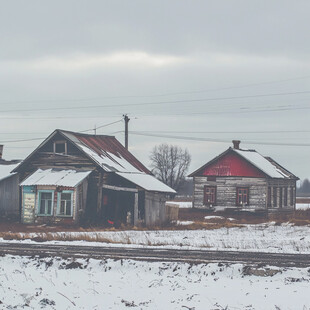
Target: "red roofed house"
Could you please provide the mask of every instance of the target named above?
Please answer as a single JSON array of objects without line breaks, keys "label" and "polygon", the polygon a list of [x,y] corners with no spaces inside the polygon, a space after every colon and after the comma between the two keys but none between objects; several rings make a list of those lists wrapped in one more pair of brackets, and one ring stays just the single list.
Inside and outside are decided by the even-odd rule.
[{"label": "red roofed house", "polygon": [[296,196],[296,182],[298,178],[286,169],[269,157],[265,157],[254,150],[244,150],[239,148],[240,141],[233,140],[234,147],[227,150],[191,174],[189,176],[194,178],[194,194],[193,207],[206,209],[221,208],[236,208],[250,210],[267,210],[272,211],[279,210],[295,210]]},{"label": "red roofed house", "polygon": [[166,219],[165,203],[167,194],[175,193],[175,191],[155,178],[148,169],[127,150],[121,144],[115,137],[103,135],[90,135],[60,130],[56,130],[36,148],[13,172],[18,172],[21,181],[22,193],[22,211],[21,218],[23,223],[54,223],[75,224],[88,221],[92,222],[107,223],[114,225],[127,224],[152,226],[164,223]]}]

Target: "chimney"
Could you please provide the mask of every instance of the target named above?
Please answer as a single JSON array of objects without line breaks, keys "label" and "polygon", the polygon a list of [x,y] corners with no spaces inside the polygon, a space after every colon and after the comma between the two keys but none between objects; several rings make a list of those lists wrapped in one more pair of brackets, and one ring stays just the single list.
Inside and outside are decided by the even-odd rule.
[{"label": "chimney", "polygon": [[0,145],[0,159],[2,159],[3,149],[3,145]]},{"label": "chimney", "polygon": [[240,140],[232,140],[233,144],[233,148],[235,149],[239,149],[239,146],[241,142]]}]

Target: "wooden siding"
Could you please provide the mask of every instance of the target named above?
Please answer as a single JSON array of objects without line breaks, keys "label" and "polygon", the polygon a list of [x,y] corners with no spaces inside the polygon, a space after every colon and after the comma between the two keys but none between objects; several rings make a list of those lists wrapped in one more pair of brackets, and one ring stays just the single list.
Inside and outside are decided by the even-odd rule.
[{"label": "wooden siding", "polygon": [[211,206],[204,206],[204,186],[216,186],[217,192],[216,202],[216,206],[222,207],[233,208],[239,207],[236,205],[237,191],[237,187],[244,187],[249,188],[249,205],[243,207],[253,209],[266,209],[267,203],[267,182],[265,178],[232,177],[217,177],[215,181],[208,181],[206,177],[194,177],[194,197],[193,206],[196,208],[203,208],[207,209]]},{"label": "wooden siding", "polygon": [[153,226],[160,225],[166,222],[166,209],[165,205],[166,199],[166,195],[162,193],[145,192],[145,222],[146,226]]},{"label": "wooden siding", "polygon": [[19,217],[20,212],[19,193],[19,175],[15,174],[11,176],[6,178],[1,181],[0,182],[0,215],[6,216],[10,216]]},{"label": "wooden siding", "polygon": [[[267,207],[269,208],[267,209],[274,210],[295,210],[296,208],[296,180],[292,179],[269,179],[267,185],[271,190],[271,205]],[[285,191],[285,187],[287,190],[287,205],[284,204],[285,198],[284,200]],[[280,192],[282,192],[282,204],[280,207]],[[275,200],[275,196],[276,194],[276,198]],[[291,200],[292,198],[292,202],[291,204]]]},{"label": "wooden siding", "polygon": [[[88,183],[85,179],[79,186],[75,188],[69,187],[60,187],[43,185],[39,186],[33,186],[33,197],[28,197],[30,193],[26,193],[23,189],[22,221],[24,223],[33,223],[41,224],[45,223],[78,224],[81,216],[84,212],[85,208]],[[54,191],[52,215],[38,215],[39,205],[39,191],[42,190]],[[58,193],[61,193],[63,191],[72,191],[72,216],[63,216],[57,214],[58,208]],[[34,205],[34,208],[28,205],[26,200],[30,198],[33,199],[29,202]]]},{"label": "wooden siding", "polygon": [[[237,191],[238,186],[239,187],[249,188],[249,204],[243,207],[246,209],[267,209],[271,211],[276,210],[294,210],[296,203],[296,180],[288,179],[251,178],[245,177],[216,177],[215,181],[208,181],[208,177],[194,177],[194,197],[193,206],[197,208],[202,208],[207,209],[212,207],[204,205],[204,186],[216,186],[217,197],[216,198],[216,206],[226,208],[234,208],[238,207],[236,203]],[[268,187],[271,192],[271,204],[268,206]],[[287,190],[287,198],[284,197]],[[282,196],[282,204],[280,207],[281,198]],[[285,205],[285,200],[288,203]],[[293,203],[290,202],[292,198]]]}]

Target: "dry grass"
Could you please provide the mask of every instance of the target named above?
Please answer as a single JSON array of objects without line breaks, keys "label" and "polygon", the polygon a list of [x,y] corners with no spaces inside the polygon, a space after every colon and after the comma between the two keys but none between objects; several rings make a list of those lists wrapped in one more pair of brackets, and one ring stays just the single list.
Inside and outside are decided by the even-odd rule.
[{"label": "dry grass", "polygon": [[[30,240],[38,242],[53,241],[86,241],[90,242],[113,243],[119,243],[111,239],[101,236],[97,233],[89,234],[85,233],[81,233],[77,235],[73,234],[69,232],[64,234],[52,233],[12,233],[9,232],[5,233],[0,233],[0,238],[3,238],[5,240]],[[122,243],[129,244],[131,243],[129,238],[125,238],[127,239],[122,240]]]}]

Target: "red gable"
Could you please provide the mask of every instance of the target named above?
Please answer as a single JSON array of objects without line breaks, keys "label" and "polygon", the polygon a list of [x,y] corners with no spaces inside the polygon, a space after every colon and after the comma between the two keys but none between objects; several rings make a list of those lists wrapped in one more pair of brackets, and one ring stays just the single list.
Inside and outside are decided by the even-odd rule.
[{"label": "red gable", "polygon": [[229,152],[209,165],[204,168],[199,175],[208,176],[230,176],[251,177],[266,177],[261,171],[244,159],[235,153]]}]

